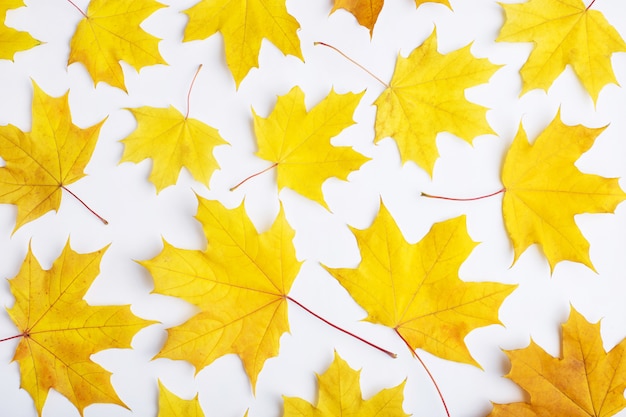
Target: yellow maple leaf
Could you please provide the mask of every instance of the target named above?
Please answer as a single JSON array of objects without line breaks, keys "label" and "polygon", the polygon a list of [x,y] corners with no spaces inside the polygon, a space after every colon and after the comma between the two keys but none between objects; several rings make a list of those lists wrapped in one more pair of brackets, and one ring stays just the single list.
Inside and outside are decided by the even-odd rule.
[{"label": "yellow maple leaf", "polygon": [[70,249],[68,242],[60,256],[49,270],[42,270],[30,249],[17,276],[9,281],[12,292],[16,298],[15,305],[7,311],[20,332],[20,340],[13,358],[20,364],[21,385],[33,398],[37,412],[41,415],[49,390],[53,388],[74,404],[82,415],[84,408],[93,403],[112,403],[126,407],[115,392],[110,382],[110,373],[91,360],[90,355],[109,348],[128,348],[135,333],[151,323],[133,315],[128,306],[90,306],[82,299],[99,272],[100,261],[106,249],[86,254],[79,254]]},{"label": "yellow maple leaf", "polygon": [[285,186],[326,207],[322,190],[323,181],[331,177],[346,180],[349,173],[360,168],[369,159],[355,151],[350,147],[335,147],[330,143],[331,139],[353,123],[352,115],[363,94],[338,94],[333,91],[312,109],[307,112],[304,101],[304,94],[299,87],[294,87],[287,95],[278,97],[276,106],[266,119],[254,114],[254,128],[259,149],[257,153],[258,157],[274,163],[277,170],[277,182],[279,191]]},{"label": "yellow maple leaf", "polygon": [[441,358],[477,365],[467,348],[464,339],[469,332],[475,328],[499,323],[498,310],[501,303],[516,286],[484,282],[465,282],[459,279],[457,271],[476,245],[467,234],[464,216],[435,224],[424,238],[416,244],[408,244],[386,208],[381,204],[380,212],[369,229],[363,230],[353,229],[361,252],[361,261],[356,269],[344,268],[326,268],[368,313],[367,321],[382,324],[394,329],[412,350],[421,348]]},{"label": "yellow maple leaf", "polygon": [[569,319],[562,327],[562,358],[554,358],[531,340],[531,344],[526,348],[505,352],[511,361],[512,367],[506,377],[514,381],[530,395],[530,401],[507,404],[496,404],[489,417],[551,417],[556,416],[579,417],[609,417],[615,415],[626,406],[624,391],[626,387],[626,341],[623,340],[606,354],[600,332],[600,323],[591,324],[572,307]]},{"label": "yellow maple leaf", "polygon": [[318,376],[319,396],[316,407],[301,398],[293,397],[284,397],[284,417],[360,416],[365,417],[383,416],[408,417],[402,408],[404,386],[406,381],[395,387],[382,390],[366,401],[362,397],[359,381],[360,371],[355,371],[335,352],[333,362],[324,374]]},{"label": "yellow maple leaf", "polygon": [[4,0],[0,6],[0,59],[4,59],[13,60],[15,52],[23,51],[40,44],[40,42],[32,37],[28,32],[19,31],[9,27],[4,24],[7,11],[13,9],[24,6],[23,0]]},{"label": "yellow maple leaf", "polygon": [[168,329],[168,339],[157,357],[190,361],[198,371],[219,357],[231,353],[238,354],[254,387],[265,360],[278,354],[280,336],[289,330],[287,315],[287,295],[302,263],[296,260],[293,244],[294,231],[290,228],[281,209],[277,219],[268,231],[259,235],[248,218],[242,205],[232,211],[225,208],[218,202],[199,198],[198,219],[201,223],[209,244],[205,251],[178,249],[166,243],[161,253],[153,259],[141,262],[150,272],[154,280],[155,292],[181,298],[197,306],[200,312],[181,325]]},{"label": "yellow maple leaf", "polygon": [[296,32],[300,27],[298,22],[287,11],[285,0],[202,0],[184,12],[189,18],[183,41],[201,40],[209,37],[219,31],[223,37],[225,46],[226,62],[232,73],[237,87],[253,67],[258,67],[258,56],[263,38],[267,39],[286,55],[291,55],[303,59],[300,46],[300,42]]},{"label": "yellow maple leaf", "polygon": [[165,63],[158,50],[159,39],[142,30],[140,24],[155,11],[165,6],[153,0],[91,0],[86,13],[82,12],[84,17],[80,22],[71,40],[68,65],[77,62],[84,64],[95,84],[102,81],[126,91],[123,73],[120,61],[124,61],[138,71],[145,66]]},{"label": "yellow maple leaf", "polygon": [[437,50],[436,34],[434,33],[420,46],[414,49],[407,58],[398,56],[395,70],[391,82],[374,103],[377,107],[375,126],[375,142],[391,136],[396,142],[403,162],[412,161],[432,175],[435,162],[439,155],[436,144],[436,137],[439,132],[448,132],[470,143],[476,135],[493,133],[485,118],[486,109],[479,105],[471,103],[465,98],[465,89],[486,82],[500,66],[492,64],[486,59],[477,59],[470,54],[470,45],[458,50],[442,55]]},{"label": "yellow maple leaf", "polygon": [[205,416],[199,403],[197,395],[191,400],[184,400],[175,395],[165,388],[160,380],[159,382],[158,417],[203,417]]},{"label": "yellow maple leaf", "polygon": [[138,163],[147,158],[151,158],[153,164],[149,179],[155,184],[158,193],[169,185],[175,184],[182,168],[187,168],[194,179],[208,186],[212,174],[220,166],[213,155],[213,147],[227,143],[219,134],[217,130],[198,120],[186,117],[173,107],[165,108],[144,107],[130,110],[137,120],[138,128],[127,137],[121,141],[124,145],[124,151],[121,161]]},{"label": "yellow maple leaf", "polygon": [[68,93],[58,98],[49,97],[33,82],[34,92],[32,108],[32,132],[24,133],[13,125],[0,126],[0,155],[7,165],[0,168],[0,203],[17,204],[16,230],[24,224],[41,216],[49,211],[58,209],[61,201],[62,190],[68,190],[66,186],[78,180],[84,176],[83,170],[89,161],[97,140],[101,126],[104,120],[89,128],[81,129],[72,123],[68,100]]},{"label": "yellow maple leaf", "polygon": [[605,128],[588,128],[582,125],[568,126],[563,124],[558,114],[551,123],[536,139],[533,145],[529,144],[526,133],[520,128],[504,161],[502,172],[502,181],[506,191],[503,198],[503,215],[506,229],[513,243],[515,261],[532,244],[539,243],[552,269],[557,262],[564,260],[579,262],[593,269],[589,254],[589,245],[574,221],[574,216],[583,213],[611,213],[626,196],[621,189],[617,178],[606,178],[596,175],[582,173],[575,165],[576,160],[593,145],[596,138]]},{"label": "yellow maple leaf", "polygon": [[608,83],[617,83],[612,67],[610,57],[615,52],[626,52],[626,45],[620,35],[599,11],[590,9],[580,0],[532,0],[519,4],[502,4],[506,14],[506,20],[496,41],[504,42],[534,42],[534,47],[527,61],[520,70],[523,81],[522,94],[536,88],[547,90],[553,82],[563,71],[567,65],[571,66],[585,88],[596,102],[601,89]]}]

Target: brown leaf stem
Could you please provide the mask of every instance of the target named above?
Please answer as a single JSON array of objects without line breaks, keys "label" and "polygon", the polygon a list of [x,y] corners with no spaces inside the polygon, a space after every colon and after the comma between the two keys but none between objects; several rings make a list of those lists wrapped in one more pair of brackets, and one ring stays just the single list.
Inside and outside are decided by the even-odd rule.
[{"label": "brown leaf stem", "polygon": [[373,343],[368,341],[363,338],[344,329],[336,325],[324,318],[314,312],[300,303],[296,300],[289,296],[286,296],[286,299],[292,302],[310,314],[332,327],[362,342],[384,353],[393,358],[397,358],[397,354],[387,350]]},{"label": "brown leaf stem", "polygon": [[86,18],[88,18],[87,14],[81,9],[71,0],[66,0],[75,8]]},{"label": "brown leaf stem", "polygon": [[597,0],[592,0],[585,10],[586,11],[590,9],[595,2]]},{"label": "brown leaf stem", "polygon": [[389,88],[389,85],[362,65],[342,52],[342,51],[335,47],[326,43],[317,41],[318,42],[314,42],[314,45],[321,45],[330,48],[341,55],[346,59],[354,64],[364,71],[380,83],[387,88]]},{"label": "brown leaf stem", "polygon": [[424,192],[421,193],[421,196],[429,198],[438,199],[440,199],[452,201],[473,201],[483,199],[497,195],[505,192],[507,190],[504,188],[501,189],[495,192],[485,195],[476,197],[466,198],[458,198],[442,196],[439,196],[428,194]]},{"label": "brown leaf stem", "polygon": [[447,416],[450,417],[449,409],[448,408],[443,395],[434,377],[425,363],[408,342],[399,332],[396,328],[395,330],[396,334],[398,335],[408,348],[414,357],[419,361],[421,365],[424,369],[431,380],[439,396]]},{"label": "brown leaf stem", "polygon": [[236,185],[230,188],[230,192],[235,190],[249,180],[270,170],[274,168],[278,165],[278,163],[274,163],[274,164],[258,172],[247,177]]},{"label": "brown leaf stem", "polygon": [[188,117],[190,109],[190,96],[196,79],[203,65],[204,64],[200,64],[197,69],[193,78],[190,85],[187,96],[187,103],[186,101],[187,106],[186,110],[185,119],[185,121]]},{"label": "brown leaf stem", "polygon": [[101,216],[92,209],[81,199],[75,194],[73,192],[63,185],[60,185],[60,189],[61,188],[66,191],[76,199],[88,210],[100,220],[103,224],[108,225],[108,221]]},{"label": "brown leaf stem", "polygon": [[1,339],[0,338],[0,343],[6,341],[18,338],[25,336],[25,334],[19,334],[14,336],[13,336]]}]

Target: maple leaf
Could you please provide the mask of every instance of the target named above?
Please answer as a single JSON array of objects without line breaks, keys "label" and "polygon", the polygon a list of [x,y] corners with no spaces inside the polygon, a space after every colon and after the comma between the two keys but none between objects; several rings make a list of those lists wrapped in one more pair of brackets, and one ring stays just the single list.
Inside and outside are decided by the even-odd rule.
[{"label": "maple leaf", "polygon": [[151,158],[153,162],[150,179],[155,185],[158,193],[166,187],[176,183],[181,169],[186,166],[194,179],[208,185],[213,172],[220,166],[213,155],[213,147],[227,143],[219,134],[217,130],[196,119],[188,118],[171,106],[168,108],[161,108],[143,107],[130,110],[137,120],[138,126],[133,133],[121,141],[124,145],[124,151],[121,161],[138,163],[147,158]]},{"label": "maple leaf", "polygon": [[20,332],[20,340],[13,359],[19,363],[22,387],[30,394],[40,416],[50,388],[54,389],[75,405],[82,415],[84,408],[93,403],[112,403],[126,407],[116,394],[110,382],[110,373],[91,361],[90,355],[109,348],[127,348],[136,332],[153,322],[134,317],[128,306],[90,306],[82,299],[99,272],[100,261],[106,249],[86,254],[79,254],[71,250],[68,243],[59,257],[49,270],[42,270],[30,249],[17,276],[9,281],[12,292],[16,298],[15,305],[7,311]]},{"label": "maple leaf", "polygon": [[485,119],[486,109],[479,105],[468,102],[464,96],[465,89],[486,82],[499,67],[490,63],[487,59],[475,59],[470,52],[470,45],[444,55],[437,51],[436,34],[434,30],[432,34],[421,46],[414,49],[407,58],[398,55],[395,70],[390,83],[374,103],[377,107],[375,126],[375,143],[389,136],[397,142],[402,162],[413,161],[431,175],[438,155],[436,137],[439,132],[446,131],[470,143],[476,135],[494,133]]},{"label": "maple leaf", "polygon": [[30,133],[25,133],[12,125],[0,126],[0,155],[7,165],[0,168],[0,203],[17,204],[17,218],[14,230],[52,210],[57,210],[60,205],[62,190],[66,190],[76,197],[66,186],[78,180],[84,176],[83,170],[91,158],[103,121],[89,128],[81,129],[72,123],[68,100],[68,93],[58,98],[49,97],[33,82],[34,92],[32,108],[32,127]]},{"label": "maple leaf", "polygon": [[457,271],[476,245],[467,234],[464,216],[434,224],[428,234],[418,243],[410,244],[405,240],[390,214],[381,202],[380,212],[368,230],[353,230],[359,246],[362,260],[356,269],[325,267],[368,313],[367,321],[382,324],[394,329],[412,350],[421,348],[441,358],[477,365],[464,343],[465,336],[475,328],[498,323],[498,307],[515,286],[496,283],[460,281]]},{"label": "maple leaf", "polygon": [[606,354],[600,332],[600,323],[591,324],[579,313],[571,307],[570,317],[562,327],[562,358],[555,358],[547,353],[532,340],[529,346],[523,349],[505,351],[513,366],[507,376],[530,394],[530,401],[508,404],[495,404],[490,417],[510,416],[547,417],[558,415],[573,417],[612,417],[626,406],[624,391],[626,387],[626,341],[623,340]]},{"label": "maple leaf", "polygon": [[182,250],[165,243],[163,251],[152,260],[140,262],[154,278],[155,292],[181,298],[197,306],[201,311],[181,325],[168,330],[168,339],[157,357],[190,361],[198,371],[219,357],[231,353],[238,354],[254,387],[265,360],[278,354],[280,336],[289,330],[287,315],[287,295],[302,263],[296,260],[292,241],[295,234],[287,223],[282,208],[271,229],[259,235],[247,216],[242,204],[236,209],[228,210],[219,203],[198,197],[199,203],[197,218],[201,223],[209,244],[206,250]]},{"label": "maple leaf", "polygon": [[405,381],[396,387],[382,390],[369,399],[363,400],[359,384],[360,371],[354,371],[335,351],[334,360],[325,373],[318,377],[319,397],[316,407],[301,398],[293,397],[284,397],[284,417],[345,416],[409,416],[404,411],[402,406]]},{"label": "maple leaf", "polygon": [[200,405],[197,395],[191,400],[184,400],[173,394],[163,386],[163,385],[159,380],[159,397],[158,402],[159,406],[158,417],[204,417],[204,414]]},{"label": "maple leaf", "polygon": [[86,13],[80,11],[84,17],[79,23],[70,43],[70,52],[68,65],[77,62],[84,64],[95,84],[102,81],[126,91],[123,72],[120,63],[121,59],[138,71],[145,66],[165,63],[158,50],[159,39],[142,30],[140,24],[155,11],[165,6],[153,0],[91,0]]},{"label": "maple leaf", "polygon": [[580,0],[532,0],[519,4],[502,4],[506,14],[506,20],[496,41],[504,42],[534,42],[534,47],[527,61],[520,70],[523,81],[522,94],[536,88],[547,90],[556,78],[562,73],[566,66],[570,65],[585,88],[596,102],[601,89],[608,83],[617,83],[610,61],[611,55],[615,52],[626,52],[626,45],[620,35],[599,11],[590,9]]},{"label": "maple leaf", "polygon": [[296,33],[300,26],[298,22],[287,12],[285,0],[202,0],[184,12],[189,19],[184,35],[184,41],[201,40],[209,37],[219,31],[223,37],[225,46],[226,62],[232,73],[237,87],[253,67],[258,67],[258,57],[263,38],[267,39],[286,55],[292,55],[303,60],[300,46],[300,42]]},{"label": "maple leaf", "polygon": [[4,24],[7,11],[13,9],[24,6],[23,0],[4,0],[0,6],[0,59],[4,59],[13,60],[15,52],[24,51],[40,44],[40,42],[32,37],[28,32],[24,32],[8,27]]},{"label": "maple leaf", "polygon": [[331,90],[327,97],[307,112],[304,101],[304,92],[297,86],[284,96],[278,97],[277,103],[271,114],[267,118],[263,118],[254,113],[254,128],[259,149],[257,153],[258,157],[274,163],[277,170],[277,182],[279,191],[285,186],[326,207],[322,190],[322,183],[331,176],[346,180],[349,173],[357,169],[369,159],[348,147],[335,147],[329,141],[344,129],[354,123],[352,116],[363,94],[338,94]]},{"label": "maple leaf", "polygon": [[576,160],[593,145],[596,138],[605,128],[588,128],[582,125],[572,126],[563,125],[559,113],[530,146],[525,131],[520,127],[503,164],[502,181],[506,191],[503,198],[503,214],[505,226],[514,246],[514,262],[532,244],[539,243],[553,271],[556,262],[563,260],[579,262],[594,270],[589,255],[589,245],[574,221],[574,215],[584,213],[612,213],[618,204],[625,199],[626,195],[621,189],[617,178],[606,178],[596,175],[582,173],[575,165]]}]

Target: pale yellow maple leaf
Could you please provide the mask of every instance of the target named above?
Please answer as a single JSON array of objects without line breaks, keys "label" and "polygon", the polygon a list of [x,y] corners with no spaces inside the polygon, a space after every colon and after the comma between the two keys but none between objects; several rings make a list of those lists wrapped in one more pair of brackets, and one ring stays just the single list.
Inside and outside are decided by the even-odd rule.
[{"label": "pale yellow maple leaf", "polygon": [[470,143],[475,136],[494,133],[486,120],[486,108],[470,102],[465,98],[465,89],[486,82],[500,66],[492,64],[486,59],[476,59],[470,52],[470,45],[458,50],[443,55],[438,52],[436,34],[434,33],[421,45],[413,50],[407,58],[398,56],[394,73],[388,86],[374,103],[377,107],[375,126],[375,143],[387,137],[392,137],[398,146],[402,162],[413,161],[432,176],[435,162],[439,155],[436,144],[437,133],[448,132]]},{"label": "pale yellow maple leaf", "polygon": [[296,33],[300,26],[296,19],[288,13],[284,0],[202,0],[184,12],[189,18],[184,35],[184,41],[201,40],[209,37],[218,32],[222,34],[224,40],[226,59],[227,64],[233,76],[237,87],[252,68],[258,67],[258,58],[263,38],[268,40],[286,55],[292,55],[303,60],[299,39]]},{"label": "pale yellow maple leaf", "polygon": [[579,313],[571,307],[570,317],[562,327],[562,351],[560,359],[553,357],[532,341],[527,348],[505,351],[512,364],[511,370],[506,376],[524,389],[529,395],[529,401],[509,404],[494,404],[494,408],[488,417],[552,417],[556,416],[579,417],[609,417],[615,415],[626,407],[624,392],[626,388],[626,340],[622,340],[606,354],[600,332],[600,323],[591,324]]},{"label": "pale yellow maple leaf", "polygon": [[204,417],[205,415],[198,400],[197,394],[192,400],[183,400],[169,391],[159,380],[159,388],[158,413],[157,417]]},{"label": "pale yellow maple leaf", "polygon": [[13,60],[15,52],[23,51],[40,44],[40,42],[32,37],[28,32],[19,31],[10,27],[8,27],[4,24],[7,11],[24,6],[23,0],[3,0],[0,6],[0,59],[4,59]]},{"label": "pale yellow maple leaf", "polygon": [[135,333],[152,322],[135,317],[128,306],[89,306],[83,297],[99,273],[100,262],[105,250],[84,254],[75,253],[68,244],[49,270],[42,269],[30,250],[17,276],[10,280],[11,291],[15,297],[15,305],[7,311],[18,328],[20,341],[13,358],[20,364],[21,385],[33,398],[37,412],[41,416],[50,389],[54,389],[76,406],[82,417],[84,408],[94,403],[111,403],[125,406],[111,386],[110,373],[91,360],[91,354],[110,348],[130,348],[130,343]]},{"label": "pale yellow maple leaf", "polygon": [[626,197],[619,185],[618,179],[583,173],[575,166],[575,162],[592,146],[596,138],[605,128],[588,128],[582,125],[572,126],[563,125],[559,114],[530,145],[524,130],[520,128],[506,156],[502,171],[502,181],[506,191],[503,198],[503,215],[506,229],[513,243],[515,260],[532,244],[539,244],[549,263],[552,270],[559,261],[568,260],[581,263],[593,269],[589,254],[589,244],[575,222],[575,215],[585,213],[611,213]]},{"label": "pale yellow maple leaf", "polygon": [[532,0],[519,4],[502,4],[506,14],[506,20],[497,39],[500,42],[532,42],[534,47],[527,61],[520,70],[523,82],[522,94],[537,88],[547,90],[569,64],[596,103],[601,89],[608,83],[617,83],[611,64],[611,55],[616,52],[626,52],[626,44],[617,30],[609,23],[601,12],[586,7],[582,0]]},{"label": "pale yellow maple leaf", "polygon": [[158,47],[159,39],[141,29],[140,24],[154,12],[165,6],[153,0],[92,0],[89,4],[87,11],[83,13],[84,17],[80,22],[71,40],[68,65],[77,62],[83,63],[95,83],[103,82],[126,91],[124,77],[120,61],[124,61],[138,71],[145,66],[166,63],[159,53]]},{"label": "pale yellow maple leaf", "polygon": [[225,208],[218,202],[199,198],[198,218],[209,243],[206,250],[185,250],[176,248],[166,243],[161,253],[151,260],[141,262],[150,272],[153,278],[156,293],[178,297],[198,307],[199,312],[181,325],[168,329],[168,339],[156,357],[190,361],[198,372],[219,357],[231,353],[239,355],[254,390],[258,376],[266,360],[278,354],[280,336],[289,330],[287,314],[287,295],[299,271],[301,263],[296,259],[292,240],[295,234],[287,222],[282,209],[270,230],[258,234],[245,212],[243,205],[231,210]]},{"label": "pale yellow maple leaf", "polygon": [[359,381],[360,371],[354,371],[335,351],[334,360],[324,374],[318,376],[319,395],[315,406],[300,398],[283,396],[284,400],[284,417],[324,417],[347,416],[376,417],[374,416],[407,417],[410,416],[404,412],[403,407],[405,381],[395,387],[381,390],[366,401],[362,397]]},{"label": "pale yellow maple leaf", "polygon": [[368,313],[367,321],[384,325],[393,329],[412,350],[419,348],[445,359],[477,365],[466,346],[464,339],[475,328],[499,323],[498,310],[501,303],[513,290],[516,286],[486,282],[463,282],[458,275],[459,268],[476,245],[468,235],[464,216],[435,224],[424,238],[416,244],[411,244],[406,241],[387,209],[381,204],[380,212],[370,227],[365,230],[353,229],[361,254],[361,261],[357,268],[333,268],[325,267]]}]

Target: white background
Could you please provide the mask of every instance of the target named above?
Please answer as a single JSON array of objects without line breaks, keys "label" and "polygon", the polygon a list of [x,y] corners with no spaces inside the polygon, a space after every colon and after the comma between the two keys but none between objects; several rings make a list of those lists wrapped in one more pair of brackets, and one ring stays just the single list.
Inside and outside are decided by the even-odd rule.
[{"label": "white background", "polygon": [[[9,12],[6,24],[26,31],[46,43],[16,55],[14,62],[0,60],[0,125],[11,123],[29,132],[33,80],[49,95],[60,96],[68,90],[73,122],[84,128],[107,118],[84,178],[69,187],[111,222],[105,227],[69,195],[64,195],[59,213],[50,213],[14,232],[16,207],[0,204],[0,277],[15,277],[29,245],[43,267],[49,269],[68,239],[76,252],[93,252],[109,244],[98,276],[85,299],[92,304],[130,304],[135,315],[162,322],[138,332],[131,349],[109,350],[93,355],[94,360],[113,373],[112,385],[131,410],[101,403],[86,408],[84,416],[156,416],[157,378],[180,397],[192,398],[197,392],[206,416],[242,416],[249,407],[249,417],[281,416],[283,396],[298,396],[313,402],[316,397],[315,373],[325,372],[336,350],[354,369],[361,369],[361,386],[365,397],[406,380],[404,409],[409,415],[444,416],[442,405],[426,373],[391,329],[363,322],[366,314],[318,263],[334,267],[355,267],[360,259],[356,242],[348,227],[367,228],[375,217],[381,197],[409,242],[418,242],[434,223],[466,213],[470,237],[480,243],[460,269],[462,280],[493,281],[519,285],[499,309],[502,324],[476,329],[465,339],[480,368],[442,360],[418,350],[439,384],[453,417],[486,416],[492,403],[523,400],[524,394],[503,376],[510,368],[503,350],[526,347],[531,337],[550,354],[560,354],[560,324],[567,319],[571,304],[592,323],[602,319],[602,336],[607,350],[626,337],[626,207],[623,203],[614,214],[578,215],[576,221],[591,245],[591,259],[598,273],[573,262],[559,262],[553,273],[536,246],[528,249],[513,267],[513,252],[502,223],[501,196],[473,202],[450,202],[421,198],[420,192],[465,197],[488,194],[501,188],[499,176],[503,158],[518,128],[523,125],[532,141],[560,110],[564,123],[594,127],[610,125],[576,164],[582,171],[610,177],[626,177],[626,91],[612,84],[604,88],[595,107],[568,67],[547,92],[536,90],[518,98],[521,86],[518,72],[532,45],[494,42],[505,15],[495,0],[450,1],[455,11],[430,3],[417,9],[411,0],[387,1],[372,36],[344,10],[329,16],[331,1],[287,0],[288,11],[298,20],[304,61],[284,56],[266,40],[260,52],[260,69],[253,69],[237,89],[225,65],[223,42],[219,34],[202,41],[181,43],[186,16],[179,12],[195,4],[195,0],[170,1],[141,25],[161,40],[159,50],[169,65],[148,67],[138,73],[123,63],[128,93],[101,83],[96,88],[81,64],[67,65],[70,39],[81,16],[66,0],[27,0],[28,7]],[[179,248],[204,248],[205,240],[195,216],[197,202],[194,192],[233,208],[243,202],[259,232],[271,226],[281,201],[296,235],[294,245],[303,266],[289,295],[332,321],[399,354],[395,360],[327,326],[294,305],[289,306],[290,333],[282,335],[279,356],[266,361],[253,396],[239,359],[232,354],[197,372],[186,362],[151,359],[165,342],[166,328],[182,323],[194,310],[180,300],[153,294],[151,276],[133,260],[151,259],[161,251],[163,238]],[[486,117],[497,135],[478,136],[472,146],[447,133],[437,135],[440,154],[432,179],[412,162],[401,166],[395,143],[390,138],[373,145],[375,109],[371,104],[384,89],[378,82],[330,49],[312,44],[318,40],[337,46],[387,82],[391,77],[398,52],[405,57],[428,36],[436,24],[440,50],[443,54],[473,42],[472,53],[503,66],[486,84],[466,90],[467,98],[490,109]],[[330,178],[322,187],[331,212],[287,189],[278,194],[273,171],[256,178],[232,193],[228,189],[245,177],[270,165],[254,156],[256,149],[252,128],[252,111],[267,117],[278,97],[296,85],[304,90],[309,108],[324,98],[332,88],[341,93],[366,91],[355,114],[356,125],[344,130],[332,143],[351,146],[372,159],[345,182]],[[158,194],[147,179],[151,162],[119,164],[123,148],[119,142],[137,127],[127,107],[175,107],[184,114],[188,87],[199,64],[204,64],[191,94],[190,116],[213,126],[231,144],[214,149],[221,167],[207,186],[193,182],[183,169],[177,184]],[[18,364],[11,362],[18,340],[0,343],[0,416],[28,417],[37,415],[31,399],[19,386]],[[608,20],[626,37],[626,3],[607,0],[597,0],[593,7],[604,12]],[[72,417],[80,414],[66,399],[52,391],[42,413],[46,417]],[[614,54],[612,61],[618,80],[626,85],[626,54]],[[0,339],[18,333],[5,312],[0,312]],[[10,307],[15,303],[7,282],[0,279],[0,305]],[[75,2],[85,11],[88,0]]]}]

